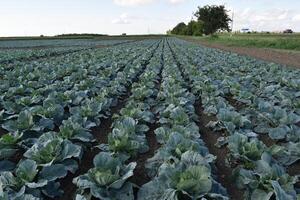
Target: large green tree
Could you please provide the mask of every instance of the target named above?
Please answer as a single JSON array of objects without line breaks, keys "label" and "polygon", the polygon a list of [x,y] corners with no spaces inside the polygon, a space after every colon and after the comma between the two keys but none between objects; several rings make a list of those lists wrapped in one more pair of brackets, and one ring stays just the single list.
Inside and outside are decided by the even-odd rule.
[{"label": "large green tree", "polygon": [[187,26],[184,22],[181,22],[172,29],[171,33],[177,35],[184,35],[186,34],[186,30]]},{"label": "large green tree", "polygon": [[205,34],[210,35],[208,34],[213,34],[219,30],[223,30],[230,31],[230,27],[229,24],[231,21],[230,16],[229,18],[228,12],[225,8],[225,6],[221,5],[220,6],[214,5],[210,6],[209,5],[202,7],[198,7],[198,10],[193,14],[197,17],[198,21],[202,21],[203,23],[203,30]]},{"label": "large green tree", "polygon": [[188,24],[186,28],[186,35],[197,36],[201,36],[203,33],[203,23],[204,22],[200,21],[191,20]]}]

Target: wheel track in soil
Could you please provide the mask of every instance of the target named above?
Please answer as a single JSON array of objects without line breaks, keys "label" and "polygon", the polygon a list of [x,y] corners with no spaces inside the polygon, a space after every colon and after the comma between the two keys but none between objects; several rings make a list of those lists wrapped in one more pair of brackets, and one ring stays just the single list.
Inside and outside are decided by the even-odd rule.
[{"label": "wheel track in soil", "polygon": [[[126,94],[121,96],[118,100],[117,105],[111,108],[111,115],[107,118],[102,120],[100,126],[96,127],[92,129],[92,133],[96,140],[98,144],[107,143],[108,138],[108,134],[112,131],[112,125],[114,121],[112,118],[113,114],[117,114],[126,105],[127,101],[131,94],[131,88],[133,83],[138,81],[140,76],[144,71],[148,65],[150,60],[159,46],[160,41],[152,52],[151,56],[146,62],[142,64],[142,68],[137,74],[133,81],[130,84],[127,89]],[[70,200],[74,199],[74,196],[76,192],[76,186],[72,182],[73,178],[86,173],[90,169],[93,167],[93,160],[96,155],[101,151],[92,147],[88,147],[85,151],[81,160],[79,163],[79,168],[75,174],[69,173],[64,179],[60,180],[61,188],[64,192],[63,196],[56,199],[61,200]],[[50,200],[52,198],[46,198]]]},{"label": "wheel track in soil", "polygon": [[[239,200],[244,196],[244,192],[236,187],[232,180],[232,169],[226,165],[226,157],[229,152],[228,148],[226,147],[219,148],[215,146],[219,137],[226,135],[226,132],[217,132],[213,131],[205,126],[211,121],[215,121],[217,117],[213,116],[209,116],[204,113],[203,106],[201,102],[201,97],[194,102],[195,113],[198,117],[198,121],[196,123],[199,128],[201,137],[205,143],[210,153],[216,156],[215,166],[213,166],[213,171],[217,176],[217,180],[222,186],[226,188],[228,194],[231,200]],[[187,90],[193,94],[190,85],[192,85],[188,77],[186,77],[181,67],[183,67],[176,57],[175,53],[168,42],[167,42],[170,49],[173,57],[180,71],[181,75],[187,84],[186,83]]]}]

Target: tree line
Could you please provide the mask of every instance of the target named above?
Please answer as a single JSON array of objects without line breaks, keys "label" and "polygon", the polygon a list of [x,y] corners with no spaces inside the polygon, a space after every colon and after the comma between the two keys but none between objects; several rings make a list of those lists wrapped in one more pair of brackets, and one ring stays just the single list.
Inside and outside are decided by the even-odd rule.
[{"label": "tree line", "polygon": [[224,5],[207,5],[203,7],[198,7],[197,11],[193,14],[196,18],[196,20],[191,20],[187,25],[183,22],[182,22],[178,24],[171,30],[166,33],[170,34],[179,35],[183,35],[200,36],[204,34],[207,35],[211,35],[217,32],[218,31],[226,31],[230,32],[231,30],[229,23],[230,25],[231,20],[226,9]]}]

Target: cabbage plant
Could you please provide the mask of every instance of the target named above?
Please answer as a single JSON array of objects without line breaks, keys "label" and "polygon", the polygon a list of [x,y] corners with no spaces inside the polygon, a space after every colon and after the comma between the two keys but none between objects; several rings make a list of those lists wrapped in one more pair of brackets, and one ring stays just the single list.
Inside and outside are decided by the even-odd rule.
[{"label": "cabbage plant", "polygon": [[276,196],[276,199],[281,200],[293,200],[297,199],[297,193],[294,186],[298,181],[298,177],[296,176],[293,177],[288,175],[285,171],[283,167],[278,164],[272,159],[271,155],[267,153],[263,153],[260,160],[254,162],[255,167],[249,170],[242,167],[239,167],[234,170],[234,175],[237,186],[241,189],[246,189],[245,198],[248,199],[263,199],[267,200],[272,199],[272,196]]},{"label": "cabbage plant", "polygon": [[12,120],[12,119],[5,122],[2,126],[5,129],[13,133],[20,132],[22,132],[32,130],[36,127],[36,124],[34,122],[33,116],[31,112],[28,110],[26,110],[19,113],[21,114],[17,115],[16,116],[16,120]]},{"label": "cabbage plant", "polygon": [[68,119],[63,121],[61,126],[58,128],[60,129],[58,134],[63,138],[66,139],[73,141],[90,142],[96,141],[95,140],[93,136],[86,127],[85,129],[83,124],[86,124],[86,120],[74,116],[69,118]]},{"label": "cabbage plant", "polygon": [[231,153],[230,155],[239,162],[245,166],[243,167],[249,168],[254,167],[253,161],[255,161],[260,160],[263,153],[267,151],[267,147],[265,146],[263,142],[260,141],[256,138],[249,138],[245,135],[237,133],[235,133],[235,134],[228,137],[228,146],[227,146]]},{"label": "cabbage plant", "polygon": [[155,176],[157,173],[158,168],[165,162],[168,162],[179,163],[181,158],[184,153],[189,151],[198,153],[203,156],[203,160],[204,158],[208,164],[214,161],[214,156],[210,154],[209,155],[208,149],[204,146],[204,142],[201,139],[193,140],[186,138],[181,134],[176,132],[175,132],[170,135],[169,139],[166,144],[165,144],[160,148],[158,150],[155,155],[151,158],[148,159],[145,165],[146,168],[148,173],[151,177]]},{"label": "cabbage plant", "polygon": [[[35,161],[27,159],[27,160],[20,161],[16,169],[12,172],[5,171],[0,173],[0,199],[6,200],[11,199],[21,200],[22,199],[43,199],[41,194],[42,188],[48,184],[48,180],[40,179],[38,177],[38,171],[39,173],[38,167]],[[44,192],[46,193],[46,188]]]},{"label": "cabbage plant", "polygon": [[127,180],[133,175],[133,171],[136,167],[136,163],[132,162],[127,165],[123,164],[118,157],[113,157],[110,153],[102,152],[95,156],[93,162],[95,167],[91,169],[85,174],[80,176],[73,179],[73,183],[78,187],[76,199],[91,199],[92,196],[103,200],[119,199],[126,200],[134,200],[133,189],[133,184]]},{"label": "cabbage plant", "polygon": [[18,151],[19,147],[19,143],[22,136],[22,134],[14,134],[16,135],[10,134],[5,134],[1,136],[0,141],[0,159],[7,159],[11,157]]},{"label": "cabbage plant", "polygon": [[109,149],[113,152],[117,153],[121,155],[126,159],[133,156],[133,157],[137,155],[137,153],[145,153],[149,149],[145,135],[145,134],[149,129],[149,127],[143,124],[138,124],[133,118],[129,117],[125,117],[125,118],[118,121],[114,123],[114,127],[112,131],[108,136],[108,141]]},{"label": "cabbage plant", "polygon": [[161,165],[158,172],[158,176],[151,181],[147,183],[142,186],[138,193],[138,200],[145,200],[143,199],[152,200],[177,200],[181,199],[188,198],[195,200],[200,199],[228,199],[226,191],[223,187],[214,180],[212,176],[210,167],[206,161],[206,159],[198,153],[190,151],[188,151],[182,154],[180,163],[171,163],[167,162]]}]

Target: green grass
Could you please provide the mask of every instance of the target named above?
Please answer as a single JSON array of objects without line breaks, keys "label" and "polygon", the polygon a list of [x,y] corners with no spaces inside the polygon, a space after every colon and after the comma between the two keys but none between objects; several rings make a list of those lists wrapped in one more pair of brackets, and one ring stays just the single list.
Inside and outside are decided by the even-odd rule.
[{"label": "green grass", "polygon": [[216,43],[223,44],[229,46],[250,47],[267,48],[282,49],[287,50],[300,51],[300,34],[255,34],[251,33],[253,34],[233,34],[232,36],[229,34],[220,34],[216,35],[219,37],[212,37],[208,36],[204,37],[191,37],[194,39],[205,41],[211,43]]}]

